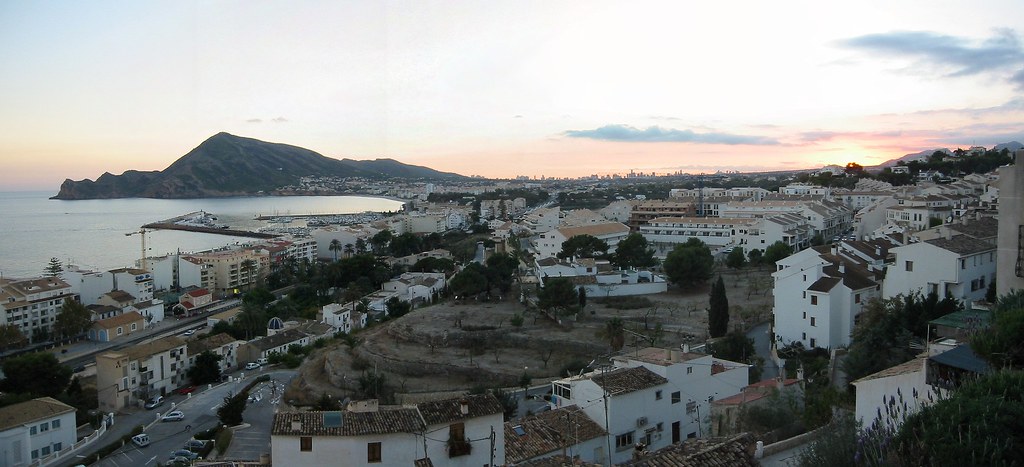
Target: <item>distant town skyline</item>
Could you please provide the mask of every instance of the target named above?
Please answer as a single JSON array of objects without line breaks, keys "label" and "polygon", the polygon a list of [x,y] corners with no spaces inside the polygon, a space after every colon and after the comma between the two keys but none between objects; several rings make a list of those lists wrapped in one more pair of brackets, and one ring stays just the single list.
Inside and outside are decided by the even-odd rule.
[{"label": "distant town skyline", "polygon": [[1024,141],[1024,41],[1013,23],[1024,11],[1022,2],[857,2],[839,5],[812,1],[783,2],[433,2],[411,1],[299,2],[234,1],[190,2],[5,2],[0,9],[0,156],[4,169],[3,190],[54,190],[68,177],[76,180],[129,170],[161,170],[218,131],[300,146],[334,158],[389,158],[434,169],[493,178],[586,176],[591,174],[790,170],[853,162],[868,166],[921,150]]}]

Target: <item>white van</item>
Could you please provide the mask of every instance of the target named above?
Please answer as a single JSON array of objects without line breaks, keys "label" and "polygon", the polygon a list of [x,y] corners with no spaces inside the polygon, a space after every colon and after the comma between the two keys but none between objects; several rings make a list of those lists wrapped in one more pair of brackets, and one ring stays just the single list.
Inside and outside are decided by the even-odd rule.
[{"label": "white van", "polygon": [[269,363],[268,358],[258,358],[256,361],[257,364],[261,366],[266,365]]}]

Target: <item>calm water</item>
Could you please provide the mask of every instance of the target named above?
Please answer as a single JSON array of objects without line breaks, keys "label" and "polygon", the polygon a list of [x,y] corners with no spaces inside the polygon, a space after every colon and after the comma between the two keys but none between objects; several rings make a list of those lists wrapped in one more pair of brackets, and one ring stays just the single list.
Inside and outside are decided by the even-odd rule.
[{"label": "calm water", "polygon": [[[0,273],[5,277],[24,277],[40,275],[51,257],[57,257],[64,263],[106,269],[133,265],[141,253],[141,241],[138,235],[128,237],[126,233],[138,231],[141,225],[203,210],[218,217],[218,223],[244,230],[253,230],[266,224],[252,219],[257,214],[269,215],[328,214],[355,213],[366,211],[392,211],[401,209],[402,202],[379,198],[346,196],[219,198],[181,200],[133,199],[64,201],[47,199],[53,192],[0,192]],[[185,252],[207,249],[252,239],[209,234],[175,231],[156,231],[146,236],[149,257],[179,250]]]}]

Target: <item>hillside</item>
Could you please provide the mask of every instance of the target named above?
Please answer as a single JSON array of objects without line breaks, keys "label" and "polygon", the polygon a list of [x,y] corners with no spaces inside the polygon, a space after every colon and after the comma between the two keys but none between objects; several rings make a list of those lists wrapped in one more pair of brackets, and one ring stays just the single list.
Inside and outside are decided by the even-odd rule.
[{"label": "hillside", "polygon": [[162,171],[143,172],[131,170],[119,175],[105,173],[95,180],[65,180],[54,199],[102,199],[136,197],[153,198],[189,198],[243,196],[272,191],[280,187],[298,184],[300,177],[311,175],[379,179],[394,178],[439,180],[464,178],[457,174],[441,172],[425,167],[409,165],[390,159],[366,161],[333,159],[300,147],[235,136],[227,133],[218,133],[205,141]]}]

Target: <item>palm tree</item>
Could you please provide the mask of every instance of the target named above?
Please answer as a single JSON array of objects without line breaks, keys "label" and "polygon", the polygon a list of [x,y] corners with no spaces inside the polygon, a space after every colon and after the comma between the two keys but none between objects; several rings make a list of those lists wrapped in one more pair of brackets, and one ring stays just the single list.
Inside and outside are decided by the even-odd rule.
[{"label": "palm tree", "polygon": [[332,239],[329,246],[329,250],[333,253],[335,263],[338,259],[337,257],[338,251],[342,251],[342,245],[338,239]]},{"label": "palm tree", "polygon": [[625,334],[624,331],[624,323],[622,319],[618,317],[614,317],[606,322],[606,325],[604,331],[605,337],[609,339],[609,343],[614,351],[621,350],[624,345]]},{"label": "palm tree", "polygon": [[359,237],[356,241],[355,245],[355,249],[358,254],[361,254],[366,253],[367,249],[367,245],[365,239]]},{"label": "palm tree", "polygon": [[354,253],[355,252],[354,248],[354,244],[348,243],[344,245],[344,250],[343,250],[347,257],[351,257]]}]

